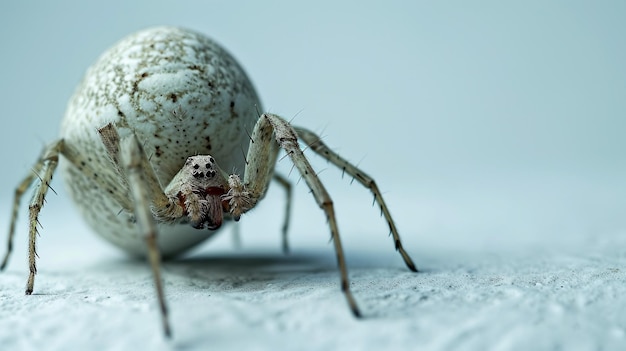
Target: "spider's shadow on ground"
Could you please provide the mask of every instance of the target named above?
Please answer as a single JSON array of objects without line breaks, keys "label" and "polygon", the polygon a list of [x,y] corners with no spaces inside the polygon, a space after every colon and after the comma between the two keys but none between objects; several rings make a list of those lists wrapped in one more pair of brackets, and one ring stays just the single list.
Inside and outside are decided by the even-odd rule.
[{"label": "spider's shadow on ground", "polygon": [[[192,289],[199,289],[204,291],[223,292],[249,291],[297,287],[326,286],[339,286],[339,278],[340,274],[333,246],[292,250],[288,254],[276,249],[233,249],[203,250],[162,261],[162,278],[166,285],[186,286]],[[355,248],[346,252],[347,268],[351,282],[355,284],[355,289],[373,279],[378,280],[392,279],[401,276],[405,279],[421,279],[433,272],[432,263],[428,264],[426,257],[417,254],[420,273],[410,272],[398,254],[393,249],[383,253],[379,249]],[[141,277],[145,280],[151,278],[149,263],[143,259],[122,256],[115,259],[110,259],[92,268],[107,277],[118,274],[111,272],[124,272],[125,276]]]},{"label": "spider's shadow on ground", "polygon": [[[299,296],[307,299],[313,291],[321,289],[321,296],[341,296],[339,272],[333,250],[320,249],[294,252],[287,254],[276,252],[242,252],[211,254],[189,257],[165,262],[166,281],[183,283],[191,289],[196,289],[208,293],[225,294],[237,299],[256,300],[245,294],[262,291],[270,294],[265,297],[272,301],[287,296]],[[387,318],[391,316],[406,316],[406,301],[394,298],[398,293],[395,288],[387,287],[384,282],[392,283],[396,280],[404,280],[416,282],[423,277],[422,273],[413,273],[405,267],[398,256],[398,265],[381,265],[374,252],[357,251],[351,255],[353,265],[348,264],[348,271],[353,287],[353,291],[362,308],[363,316],[367,318]],[[426,300],[420,292],[409,298],[412,304],[418,304]]]},{"label": "spider's shadow on ground", "polygon": [[[286,286],[292,284],[317,285],[339,284],[339,270],[333,248],[323,249],[297,251],[286,254],[277,251],[269,252],[250,251],[201,255],[188,257],[166,262],[165,269],[170,278],[175,277],[185,279],[205,287],[214,288],[218,286],[229,289],[261,289],[263,285],[270,284],[277,286]],[[391,279],[398,276],[405,276],[409,278],[419,278],[433,270],[427,268],[416,274],[406,268],[400,257],[395,257],[396,253],[392,251],[391,261],[395,262],[391,266],[388,261],[389,255],[376,254],[376,252],[355,250],[351,253],[347,262],[347,267],[350,280],[357,285],[365,284],[372,278],[377,279]]]},{"label": "spider's shadow on ground", "polygon": [[249,273],[271,272],[278,273],[282,272],[287,273],[302,273],[318,271],[327,271],[336,269],[336,263],[331,260],[329,256],[319,252],[297,253],[284,254],[279,252],[274,253],[260,252],[233,252],[232,254],[228,253],[195,255],[189,257],[175,258],[171,260],[165,261],[164,265],[170,270],[179,271],[188,270],[209,271],[214,273],[219,272],[229,272],[242,274]]}]

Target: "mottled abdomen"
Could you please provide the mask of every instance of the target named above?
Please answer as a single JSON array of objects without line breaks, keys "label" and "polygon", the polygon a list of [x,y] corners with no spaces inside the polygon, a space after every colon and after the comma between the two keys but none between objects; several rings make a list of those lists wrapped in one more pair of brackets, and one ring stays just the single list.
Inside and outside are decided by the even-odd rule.
[{"label": "mottled abdomen", "polygon": [[[252,130],[262,108],[252,84],[235,59],[216,43],[201,34],[180,28],[159,27],[142,31],[127,37],[105,52],[89,70],[69,102],[61,130],[61,136],[69,147],[80,153],[85,164],[74,166],[63,160],[62,168],[69,191],[90,226],[99,234],[130,253],[144,255],[145,245],[129,213],[119,211],[123,208],[110,194],[122,181],[108,157],[96,130],[112,122],[122,138],[134,132],[140,140],[163,188],[167,185],[189,156],[204,154],[211,154],[226,172],[244,174],[244,153],[248,148],[249,138],[247,132]],[[197,230],[188,225],[159,225],[159,245],[164,256],[176,254],[211,236],[210,230]],[[88,165],[94,174],[85,175],[79,168]],[[94,178],[107,186],[98,186]]]}]

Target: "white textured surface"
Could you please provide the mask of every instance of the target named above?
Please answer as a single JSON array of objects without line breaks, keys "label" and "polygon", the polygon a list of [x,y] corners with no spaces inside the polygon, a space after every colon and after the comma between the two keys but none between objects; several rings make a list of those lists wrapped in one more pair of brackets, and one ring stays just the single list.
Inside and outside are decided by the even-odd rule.
[{"label": "white textured surface", "polygon": [[[484,201],[476,208],[464,207],[466,217],[452,207],[437,217],[452,216],[451,229],[474,232],[474,238],[463,239],[447,234],[444,229],[424,228],[429,234],[403,230],[408,249],[422,270],[419,274],[410,273],[391,249],[391,241],[378,231],[385,225],[358,233],[343,231],[354,292],[366,318],[358,321],[351,316],[339,289],[332,246],[325,243],[327,235],[323,221],[309,220],[296,209],[297,218],[319,236],[316,240],[292,233],[293,253],[286,257],[279,252],[278,230],[280,218],[271,219],[269,225],[277,230],[260,233],[255,228],[273,209],[268,205],[279,199],[271,195],[266,206],[242,220],[243,250],[232,249],[229,230],[190,256],[165,264],[164,277],[174,335],[172,343],[162,339],[150,273],[146,263],[128,260],[86,231],[72,213],[62,213],[57,207],[62,200],[52,199],[40,245],[40,268],[33,297],[22,295],[27,271],[22,239],[10,268],[0,276],[0,343],[4,349],[39,350],[96,349],[129,350],[141,345],[156,350],[252,349],[257,350],[297,349],[306,350],[469,350],[621,350],[626,343],[626,251],[626,232],[605,221],[620,212],[624,190],[617,190],[603,201],[609,206],[593,211],[595,200],[587,194],[581,206],[588,211],[586,216],[574,216],[577,210],[554,191],[542,194],[552,200],[530,207],[512,205],[520,218],[536,217],[523,231],[525,236],[512,236],[515,216],[494,217],[491,222],[479,223],[486,211],[495,214]],[[503,192],[457,189],[457,199],[477,191],[498,204]],[[424,200],[420,203],[441,213],[445,210],[436,202]],[[559,206],[552,219],[540,218],[540,213]],[[343,228],[350,229],[358,217],[345,216]],[[552,231],[556,223],[567,223],[561,233]],[[349,207],[368,210],[367,206],[348,202]],[[296,208],[312,199],[301,195]],[[439,203],[453,203],[453,198],[443,197]],[[595,194],[603,193],[603,187],[595,187]],[[488,227],[503,227],[499,233]]]}]

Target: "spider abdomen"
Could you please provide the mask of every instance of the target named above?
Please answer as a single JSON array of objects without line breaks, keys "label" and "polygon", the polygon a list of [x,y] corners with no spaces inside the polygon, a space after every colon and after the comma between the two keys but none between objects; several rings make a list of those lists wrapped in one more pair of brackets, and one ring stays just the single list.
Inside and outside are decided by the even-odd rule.
[{"label": "spider abdomen", "polygon": [[[134,133],[142,145],[161,185],[165,188],[190,155],[211,154],[226,172],[243,172],[245,167],[244,150],[248,150],[249,138],[247,132],[252,130],[262,108],[254,87],[243,70],[233,57],[212,40],[199,33],[174,27],[157,27],[138,32],[123,39],[104,53],[88,71],[69,102],[61,130],[61,136],[68,147],[81,154],[82,165],[74,165],[64,162],[61,166],[68,189],[87,222],[97,233],[127,251],[141,256],[145,251],[145,243],[136,228],[131,214],[124,212],[111,193],[119,190],[122,180],[106,152],[97,130],[109,123],[113,124],[122,138]],[[189,226],[162,224],[159,228],[159,245],[163,255],[173,255],[191,247],[214,233],[208,230],[198,231]],[[95,174],[87,175],[78,167],[89,167]],[[100,189],[106,183],[109,189]]]}]

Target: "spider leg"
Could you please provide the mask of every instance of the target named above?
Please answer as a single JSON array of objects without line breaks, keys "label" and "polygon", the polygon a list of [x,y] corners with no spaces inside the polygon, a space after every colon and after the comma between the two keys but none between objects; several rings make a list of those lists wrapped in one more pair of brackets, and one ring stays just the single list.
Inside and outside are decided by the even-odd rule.
[{"label": "spider leg", "polygon": [[109,189],[111,195],[117,199],[122,207],[126,209],[132,208],[125,194],[127,190],[123,188],[112,186],[100,178],[94,177],[95,172],[85,158],[64,141],[60,139],[49,145],[44,149],[41,155],[33,166],[32,170],[19,184],[15,191],[8,237],[7,251],[0,266],[0,271],[7,267],[13,247],[13,242],[21,199],[26,191],[38,178],[38,182],[29,206],[29,245],[28,249],[29,273],[26,288],[26,294],[32,294],[35,276],[37,272],[36,261],[37,256],[36,249],[36,240],[38,235],[39,215],[45,202],[45,197],[50,186],[51,181],[61,155],[85,176],[89,177],[103,189]]},{"label": "spider leg", "polygon": [[19,208],[20,201],[24,193],[30,186],[35,181],[35,177],[39,177],[40,182],[38,184],[29,206],[29,243],[28,250],[29,272],[25,293],[31,295],[34,287],[34,279],[37,272],[36,263],[36,240],[38,233],[38,219],[39,213],[45,202],[45,197],[50,187],[50,183],[58,162],[59,154],[63,147],[64,143],[62,139],[57,141],[45,148],[42,154],[33,167],[33,171],[22,180],[16,189],[12,212],[11,222],[9,231],[7,252],[0,267],[3,270],[6,266],[12,250],[12,245]]},{"label": "spider leg", "polygon": [[35,169],[39,168],[42,173],[40,176],[41,181],[39,183],[29,206],[29,248],[28,250],[29,272],[25,294],[31,295],[34,287],[34,279],[37,272],[36,263],[36,240],[38,233],[37,225],[39,224],[38,217],[41,209],[45,201],[45,196],[48,190],[55,170],[58,164],[59,154],[62,149],[64,144],[63,140],[59,140],[48,147],[41,159],[42,166],[35,166]]},{"label": "spider leg", "polygon": [[389,210],[374,179],[326,146],[321,140],[319,136],[312,132],[303,128],[298,127],[294,127],[297,134],[313,151],[356,179],[373,193],[375,200],[379,205],[381,212],[385,218],[389,226],[390,231],[393,237],[396,250],[399,252],[408,268],[413,271],[418,272],[417,268],[408,254],[404,249],[397,229]]},{"label": "spider leg", "polygon": [[[360,317],[361,313],[351,292],[343,249],[340,238],[332,200],[300,148],[297,134],[287,121],[276,115],[270,114],[263,114],[255,126],[247,156],[248,164],[245,171],[243,185],[237,175],[230,175],[229,180],[229,192],[224,199],[229,202],[232,215],[237,219],[241,214],[254,207],[264,194],[273,171],[278,151],[277,146],[285,150],[309,187],[317,203],[325,213],[329,224],[340,272],[341,288],[352,312],[356,317]],[[276,143],[271,139],[273,133]]]},{"label": "spider leg", "polygon": [[285,254],[289,253],[288,234],[291,213],[292,193],[292,186],[290,182],[282,175],[278,174],[274,174],[273,179],[284,188],[286,194],[285,216],[282,228],[282,249]]},{"label": "spider leg", "polygon": [[133,205],[132,212],[135,216],[140,233],[143,234],[147,247],[148,258],[152,271],[160,309],[163,329],[166,336],[170,338],[171,332],[168,320],[168,313],[163,288],[160,265],[161,257],[157,242],[157,229],[151,206],[156,208],[163,207],[168,203],[168,199],[160,185],[145,153],[140,143],[134,134],[124,139],[120,140],[119,136],[113,125],[109,124],[99,130],[103,142],[111,158],[125,178],[130,189],[130,195]]},{"label": "spider leg", "polygon": [[[286,196],[285,213],[285,217],[283,221],[282,232],[282,249],[285,254],[289,254],[288,232],[291,214],[292,190],[292,186],[288,179],[282,175],[278,174],[274,174],[272,179],[285,189]],[[234,222],[233,224],[232,240],[233,246],[238,249],[242,247],[241,240],[240,228],[238,223]]]},{"label": "spider leg", "polygon": [[13,242],[17,220],[19,212],[19,208],[22,197],[26,191],[32,184],[40,172],[46,162],[44,158],[49,149],[46,148],[36,162],[31,171],[19,184],[15,190],[11,216],[10,226],[8,235],[7,250],[0,266],[0,270],[4,270],[6,267],[13,249]]},{"label": "spider leg", "polygon": [[[118,174],[122,185],[115,188],[121,189],[121,194],[115,197],[125,209],[131,212],[135,209],[134,203],[128,196],[129,192],[133,190],[127,175],[127,165],[123,164],[124,151],[128,153],[136,151],[134,146],[127,145],[127,150],[121,150],[124,144],[114,126],[110,123],[98,130],[101,139],[108,153],[110,160]],[[139,144],[140,153],[132,156],[138,157],[136,166],[141,169],[145,176],[145,180],[148,187],[148,194],[151,194],[148,198],[157,210],[167,206],[170,201],[160,184],[147,156]],[[133,138],[126,139],[135,139],[135,143],[140,143],[133,134]],[[126,140],[125,140],[127,144],[133,144]]]}]

